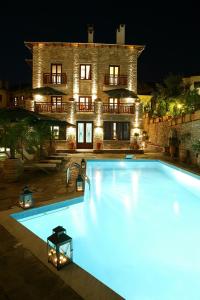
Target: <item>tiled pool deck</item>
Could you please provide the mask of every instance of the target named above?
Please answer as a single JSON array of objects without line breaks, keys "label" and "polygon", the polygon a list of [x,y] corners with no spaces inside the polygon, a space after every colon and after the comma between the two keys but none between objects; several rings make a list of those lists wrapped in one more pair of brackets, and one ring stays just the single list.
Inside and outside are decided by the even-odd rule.
[{"label": "tiled pool deck", "polygon": [[[16,227],[16,221],[9,218],[10,213],[22,210],[16,207],[16,203],[23,186],[27,184],[34,192],[34,198],[37,206],[45,205],[66,199],[79,196],[76,192],[73,192],[73,186],[70,190],[66,188],[65,179],[65,165],[60,171],[48,175],[41,173],[28,174],[17,183],[11,184],[7,184],[0,181],[0,262],[1,266],[0,271],[0,299],[9,299],[13,300],[18,299],[52,299],[56,297],[61,300],[64,299],[120,299],[122,298],[106,287],[97,280],[85,272],[80,268],[72,264],[58,272],[46,262],[46,250],[45,243],[38,238],[29,233],[24,227],[19,224]],[[77,154],[69,155],[71,161],[80,162],[82,157],[87,158],[124,158],[125,154],[87,154]],[[136,158],[156,158],[170,161],[170,158],[164,156],[160,153],[149,154],[149,153],[145,155],[136,155]],[[175,164],[193,172],[200,173],[200,168],[174,162]],[[73,291],[68,285],[73,286]]]}]

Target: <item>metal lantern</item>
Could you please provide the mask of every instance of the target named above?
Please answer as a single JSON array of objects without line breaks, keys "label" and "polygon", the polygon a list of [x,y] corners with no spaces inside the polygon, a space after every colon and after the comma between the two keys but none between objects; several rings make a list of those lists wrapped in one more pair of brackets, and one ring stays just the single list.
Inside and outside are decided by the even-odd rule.
[{"label": "metal lantern", "polygon": [[66,229],[65,229],[61,226],[57,226],[57,227],[53,229],[53,234],[47,238],[47,244],[48,262],[52,264],[58,270],[59,270],[64,266],[68,264],[73,261],[73,253],[72,242],[72,238],[66,234]]},{"label": "metal lantern", "polygon": [[81,162],[81,167],[82,169],[86,169],[86,163],[85,159],[82,159]]},{"label": "metal lantern", "polygon": [[76,191],[80,191],[78,192],[83,191],[84,191],[84,181],[81,175],[82,174],[79,174],[76,180]]},{"label": "metal lantern", "polygon": [[28,186],[25,186],[23,189],[21,195],[20,193],[19,205],[24,209],[30,208],[32,207],[34,203],[33,196],[32,197],[33,192],[29,190]]}]

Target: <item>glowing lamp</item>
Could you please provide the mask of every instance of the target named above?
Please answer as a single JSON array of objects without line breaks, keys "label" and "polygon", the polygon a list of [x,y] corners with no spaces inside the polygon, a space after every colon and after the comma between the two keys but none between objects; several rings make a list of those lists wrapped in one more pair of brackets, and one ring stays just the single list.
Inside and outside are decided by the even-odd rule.
[{"label": "glowing lamp", "polygon": [[48,262],[52,264],[58,270],[59,270],[66,265],[72,262],[73,260],[73,255],[72,238],[66,234],[66,229],[65,229],[61,226],[57,226],[57,227],[53,229],[53,231],[52,235],[47,238],[47,246]]},{"label": "glowing lamp", "polygon": [[33,207],[34,203],[34,201],[32,195],[32,191],[29,190],[28,186],[25,186],[23,189],[21,194],[20,195],[19,203],[20,207],[24,208],[22,209],[27,209]]},{"label": "glowing lamp", "polygon": [[76,191],[81,192],[85,191],[84,190],[84,181],[81,175],[82,174],[79,174],[76,180]]}]

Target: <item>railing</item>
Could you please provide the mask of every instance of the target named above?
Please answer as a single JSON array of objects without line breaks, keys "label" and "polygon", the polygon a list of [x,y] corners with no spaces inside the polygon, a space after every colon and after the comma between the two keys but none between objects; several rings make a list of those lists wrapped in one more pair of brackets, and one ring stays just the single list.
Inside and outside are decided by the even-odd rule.
[{"label": "railing", "polygon": [[111,85],[115,86],[122,85],[127,85],[127,75],[112,75],[106,74],[104,80],[104,84],[107,85]]},{"label": "railing", "polygon": [[76,111],[79,112],[94,112],[94,105],[92,104],[84,104],[80,103],[76,105]]},{"label": "railing", "polygon": [[66,84],[67,82],[67,77],[66,73],[44,73],[43,76],[43,83],[46,84]]},{"label": "railing", "polygon": [[134,114],[135,110],[134,106],[131,104],[103,104],[103,113],[111,113],[124,114],[122,113],[130,114]]},{"label": "railing", "polygon": [[69,107],[68,103],[53,104],[50,102],[38,102],[36,103],[35,104],[35,112],[42,113],[42,112],[53,113],[59,113],[68,112],[69,108]]}]

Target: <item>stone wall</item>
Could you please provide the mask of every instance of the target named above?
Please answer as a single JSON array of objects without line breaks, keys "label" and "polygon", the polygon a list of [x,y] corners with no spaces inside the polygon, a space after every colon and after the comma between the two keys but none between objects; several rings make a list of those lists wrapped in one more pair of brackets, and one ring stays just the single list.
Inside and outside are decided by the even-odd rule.
[{"label": "stone wall", "polygon": [[[102,113],[102,108],[103,102],[108,103],[108,97],[107,90],[119,88],[126,88],[137,93],[137,59],[144,47],[135,45],[128,45],[85,43],[42,43],[32,43],[33,63],[33,75],[32,79],[33,88],[44,87],[43,76],[44,73],[51,73],[51,64],[62,64],[62,73],[66,73],[67,77],[67,83],[58,85],[52,84],[45,84],[67,94],[62,97],[63,102],[70,103],[69,99],[79,100],[79,96],[90,96],[94,104],[96,99],[101,99],[101,108],[97,113],[97,110],[91,113],[87,112],[76,112],[71,109],[66,109],[61,118],[66,118],[67,121],[74,124],[78,121],[93,121],[94,127],[93,135],[94,145],[101,138],[102,143],[103,135],[102,131],[104,121],[113,121],[130,122],[131,134],[132,138],[136,127],[140,128],[138,120],[136,125],[135,114],[107,114]],[[109,65],[117,65],[120,69],[120,75],[127,75],[127,85],[117,86],[104,85],[105,75],[109,74]],[[91,80],[79,80],[80,64],[91,64]],[[34,102],[51,102],[50,96],[46,96],[34,95]],[[123,145],[115,141],[108,144],[112,148],[129,148],[130,141]],[[134,99],[123,99],[123,102],[131,102],[134,106]],[[58,114],[53,113],[56,118]],[[77,135],[74,130],[73,135]],[[76,102],[72,105],[75,107]]]},{"label": "stone wall", "polygon": [[[105,74],[109,74],[109,65],[120,65],[120,75],[127,75],[128,81],[125,87],[137,93],[137,59],[139,52],[135,46],[117,45],[95,44],[88,46],[88,44],[64,43],[37,43],[33,45],[33,75],[32,80],[33,88],[44,86],[43,81],[43,73],[51,73],[51,63],[62,64],[62,72],[67,74],[67,84],[55,85],[52,86],[66,93],[69,97],[77,99],[78,96],[92,96],[93,100],[97,98],[107,101],[108,97],[106,93],[104,93],[104,80]],[[91,64],[92,68],[92,80],[79,80],[80,64]]]},{"label": "stone wall", "polygon": [[197,139],[200,139],[200,111],[196,111],[195,113],[191,114],[187,114],[183,116],[176,118],[170,118],[166,117],[160,118],[156,118],[152,119],[145,115],[143,121],[143,130],[147,131],[149,138],[149,144],[155,146],[164,147],[169,145],[169,138],[172,127],[176,129],[178,134],[178,139],[182,135],[186,133],[191,133],[191,137],[178,146],[184,149],[189,150],[192,162],[196,162],[196,153],[193,151],[192,146],[193,142]]}]

